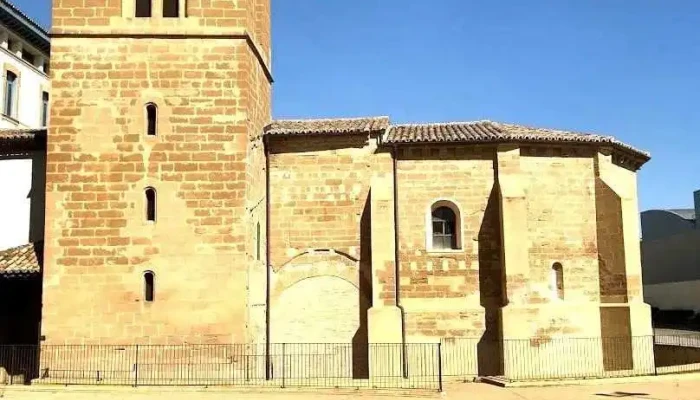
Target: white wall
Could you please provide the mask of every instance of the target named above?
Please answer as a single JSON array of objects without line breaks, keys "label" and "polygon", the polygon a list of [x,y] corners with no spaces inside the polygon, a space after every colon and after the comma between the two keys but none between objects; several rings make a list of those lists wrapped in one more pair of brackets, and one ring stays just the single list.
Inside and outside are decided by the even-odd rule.
[{"label": "white wall", "polygon": [[[4,110],[5,82],[5,76],[0,76],[0,128],[42,128],[41,120],[42,98],[42,84],[47,90],[50,86],[49,76],[43,72],[44,63],[48,63],[48,58],[40,52],[25,43],[18,37],[9,32],[4,26],[0,25],[0,68],[8,64],[20,71],[20,78],[17,113],[14,121],[2,115]],[[36,56],[34,66],[21,58],[21,51],[28,51]],[[18,46],[14,49],[8,48],[8,37]]]},{"label": "white wall", "polygon": [[662,310],[694,310],[700,313],[700,280],[688,281],[667,283],[644,285],[644,294],[645,302]]},{"label": "white wall", "polygon": [[29,242],[31,200],[29,196],[32,184],[32,162],[31,158],[23,159],[8,159],[0,157],[0,183],[1,187],[0,198],[0,240],[0,250],[25,244]]}]

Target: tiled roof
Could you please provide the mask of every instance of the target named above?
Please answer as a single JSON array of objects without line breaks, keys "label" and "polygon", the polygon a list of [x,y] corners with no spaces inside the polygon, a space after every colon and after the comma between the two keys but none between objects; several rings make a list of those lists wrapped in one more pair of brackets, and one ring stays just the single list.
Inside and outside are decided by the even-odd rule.
[{"label": "tiled roof", "polygon": [[635,154],[645,160],[649,158],[649,154],[621,142],[610,136],[606,136],[550,129],[528,127],[519,125],[500,123],[489,121],[475,121],[471,122],[437,123],[431,124],[403,124],[390,126],[383,139],[384,143],[392,144],[411,143],[437,143],[441,142],[452,143],[458,142],[469,143],[496,143],[507,142],[530,143],[583,143],[606,144]]},{"label": "tiled roof", "polygon": [[323,119],[303,119],[275,120],[265,128],[265,135],[306,135],[329,134],[357,133],[366,132],[379,132],[385,130],[389,125],[389,118],[382,115],[381,117],[347,118]]},{"label": "tiled roof", "polygon": [[0,129],[0,153],[31,150],[44,149],[46,145],[46,129]]},{"label": "tiled roof", "polygon": [[39,243],[32,243],[0,251],[0,276],[17,275],[37,274],[41,272],[40,259],[43,246],[41,242]]}]

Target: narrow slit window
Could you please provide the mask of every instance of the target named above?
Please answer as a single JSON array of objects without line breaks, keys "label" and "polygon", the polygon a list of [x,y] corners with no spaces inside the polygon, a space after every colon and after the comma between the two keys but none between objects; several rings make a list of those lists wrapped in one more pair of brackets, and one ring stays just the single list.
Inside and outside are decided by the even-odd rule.
[{"label": "narrow slit window", "polygon": [[154,103],[150,103],[146,105],[146,113],[147,125],[146,130],[148,136],[156,136],[157,132],[157,107]]},{"label": "narrow slit window", "polygon": [[144,272],[144,298],[146,302],[153,302],[155,297],[154,278],[154,273],[150,271]]},{"label": "narrow slit window", "polygon": [[156,218],[156,193],[155,189],[151,188],[147,188],[145,191],[146,207],[146,218],[148,222],[155,222]]},{"label": "narrow slit window", "polygon": [[260,224],[258,221],[256,228],[256,260],[260,261],[261,257],[261,229]]},{"label": "narrow slit window", "polygon": [[135,11],[135,17],[147,18],[152,16],[152,0],[136,0]]},{"label": "narrow slit window", "polygon": [[179,0],[163,0],[163,17],[168,18],[175,18],[179,17]]},{"label": "narrow slit window", "polygon": [[557,262],[553,264],[552,271],[552,277],[553,295],[557,298],[563,300],[564,298],[564,288],[563,271],[563,267],[561,263]]}]

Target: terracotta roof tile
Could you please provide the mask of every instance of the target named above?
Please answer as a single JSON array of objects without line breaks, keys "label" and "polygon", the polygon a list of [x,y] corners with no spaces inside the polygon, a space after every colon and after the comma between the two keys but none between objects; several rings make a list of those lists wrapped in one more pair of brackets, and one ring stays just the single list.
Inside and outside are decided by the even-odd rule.
[{"label": "terracotta roof tile", "polygon": [[469,122],[438,123],[432,124],[403,124],[390,126],[383,139],[384,143],[392,144],[411,143],[436,143],[440,142],[489,143],[517,142],[522,143],[579,143],[608,144],[623,150],[634,153],[645,160],[649,158],[649,154],[626,144],[610,136],[599,135],[542,128],[535,128],[519,125],[487,121]]},{"label": "terracotta roof tile", "polygon": [[0,129],[0,153],[31,150],[46,149],[46,129]]},{"label": "terracotta roof tile", "polygon": [[39,243],[32,243],[0,251],[0,276],[5,275],[16,275],[37,274],[41,272],[40,261],[41,254],[43,247],[41,242]]},{"label": "terracotta roof tile", "polygon": [[265,128],[265,135],[306,135],[329,134],[357,133],[364,132],[379,132],[385,130],[389,125],[389,117],[380,117],[345,118],[325,119],[303,119],[275,120]]}]

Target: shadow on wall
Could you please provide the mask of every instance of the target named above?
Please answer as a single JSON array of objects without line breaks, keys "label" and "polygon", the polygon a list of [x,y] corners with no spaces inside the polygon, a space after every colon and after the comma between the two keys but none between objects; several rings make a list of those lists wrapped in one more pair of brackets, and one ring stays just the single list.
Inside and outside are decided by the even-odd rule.
[{"label": "shadow on wall", "polygon": [[503,268],[501,258],[501,251],[502,243],[500,229],[500,214],[498,202],[498,186],[494,185],[490,194],[478,235],[479,249],[479,275],[480,301],[485,310],[485,331],[477,345],[478,373],[482,376],[498,376],[503,375],[503,360],[501,310],[504,304],[503,283]]},{"label": "shadow on wall", "polygon": [[699,347],[665,345],[654,345],[654,358],[656,367],[666,367],[679,366],[691,364],[696,364],[700,363],[700,347]]},{"label": "shadow on wall", "polygon": [[39,346],[35,345],[26,345],[4,346],[0,345],[0,385],[6,384],[25,385],[31,384],[32,379],[39,378]]},{"label": "shadow on wall", "polygon": [[[32,162],[32,176],[31,189],[28,197],[31,199],[30,207],[29,236],[28,241],[31,243],[36,243],[44,240],[45,215],[46,199],[46,155],[42,152],[34,151],[31,156]],[[43,268],[43,263],[40,258],[40,264]]]},{"label": "shadow on wall", "polygon": [[368,311],[372,306],[371,267],[372,263],[371,254],[371,190],[368,195],[362,211],[360,222],[360,240],[359,283],[359,288],[358,293],[359,299],[359,327],[352,340],[353,368],[353,379],[369,379],[369,355],[368,332]]},{"label": "shadow on wall", "polygon": [[[38,341],[41,312],[41,295],[42,283],[39,275],[25,276],[0,277],[0,304],[6,305],[0,309],[0,383],[28,384],[36,376],[39,356],[38,347]],[[37,256],[41,259],[41,246],[37,246]]]},{"label": "shadow on wall", "polygon": [[621,199],[605,182],[597,178],[595,184],[596,213],[599,262],[599,279],[601,303],[627,303],[627,278],[625,264],[625,250],[623,234],[622,211]]},{"label": "shadow on wall", "polygon": [[[596,221],[598,243],[599,279],[600,299],[601,303],[626,303],[628,299],[628,288],[625,259],[625,249],[623,233],[622,202],[618,194],[600,178],[596,178],[595,185]],[[630,311],[629,307],[617,307],[603,306],[600,310],[601,335],[603,342],[603,362],[605,371],[629,370],[633,368],[633,346],[632,341]]]}]

